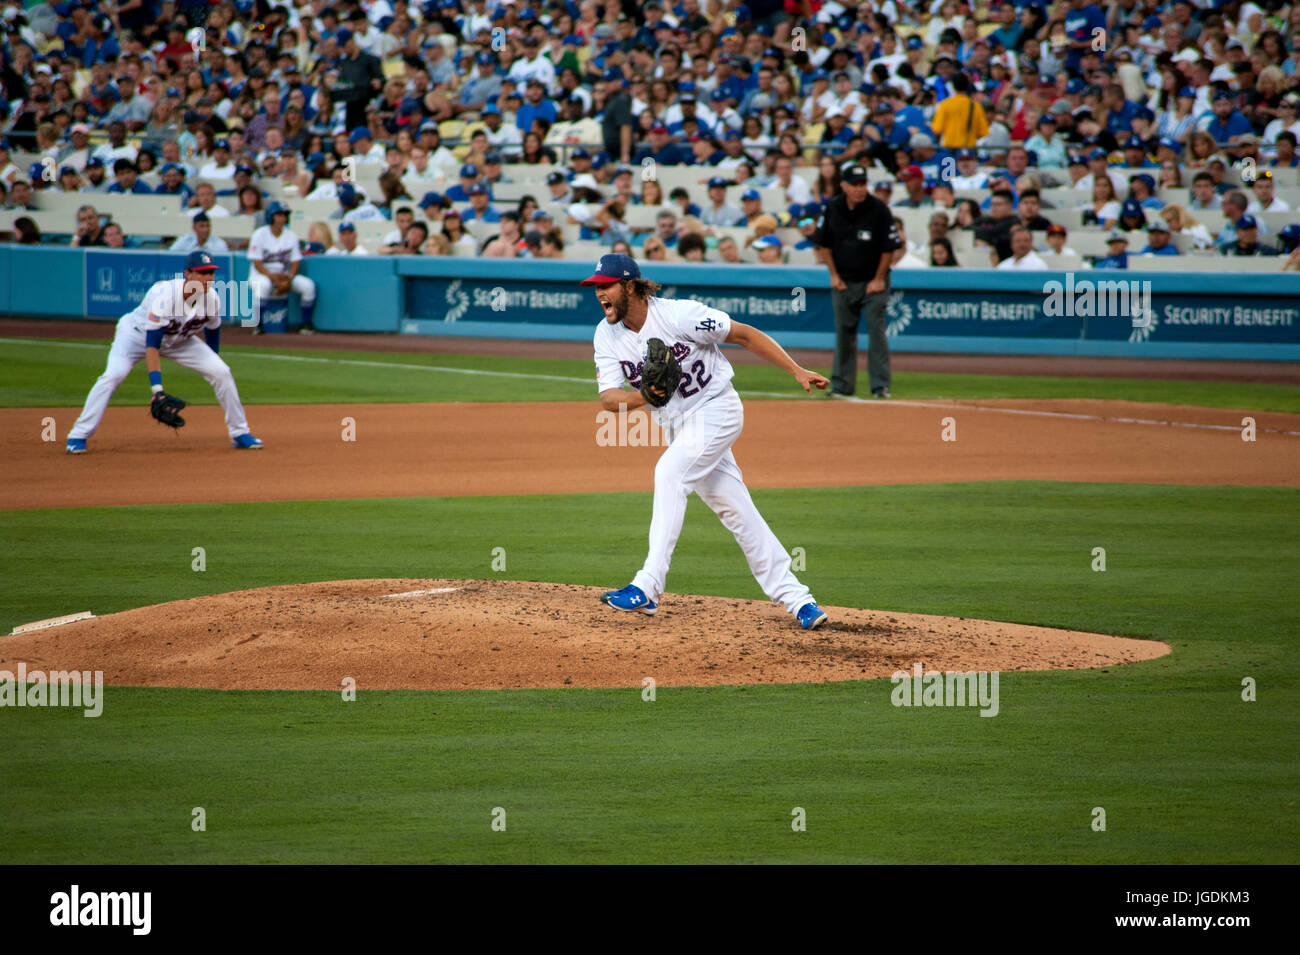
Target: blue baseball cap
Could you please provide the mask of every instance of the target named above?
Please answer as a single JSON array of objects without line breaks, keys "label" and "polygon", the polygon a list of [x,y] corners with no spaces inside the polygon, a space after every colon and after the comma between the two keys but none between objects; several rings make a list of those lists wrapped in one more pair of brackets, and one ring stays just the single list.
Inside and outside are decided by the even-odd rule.
[{"label": "blue baseball cap", "polygon": [[480,111],[480,115],[484,116],[489,115],[499,115],[501,111],[498,105],[493,102],[489,102],[484,105]]},{"label": "blue baseball cap", "polygon": [[432,206],[441,206],[444,201],[444,197],[441,193],[434,191],[426,192],[418,204],[421,209],[427,209]]},{"label": "blue baseball cap", "polygon": [[186,259],[185,270],[216,271],[221,268],[215,261],[210,253],[201,249],[196,249],[188,254]]},{"label": "blue baseball cap", "polygon": [[490,65],[495,64],[496,60],[492,54],[485,52],[481,52],[476,56],[475,61],[477,65]]},{"label": "blue baseball cap", "polygon": [[1140,203],[1135,199],[1130,197],[1125,199],[1121,208],[1121,218],[1128,217],[1145,217]]},{"label": "blue baseball cap", "polygon": [[1132,135],[1127,138],[1124,144],[1124,149],[1130,149],[1134,148],[1139,149],[1145,149],[1145,145],[1142,139],[1136,135]]},{"label": "blue baseball cap", "polygon": [[481,183],[476,183],[468,189],[468,194],[472,196],[475,195],[488,195],[488,189]]},{"label": "blue baseball cap", "polygon": [[773,234],[768,234],[757,239],[752,244],[754,248],[782,248],[782,240]]},{"label": "blue baseball cap", "polygon": [[743,200],[761,200],[761,196],[758,190],[751,188],[742,193],[741,198]]},{"label": "blue baseball cap", "polygon": [[603,75],[603,80],[608,81],[622,81],[626,79],[621,69],[614,67],[613,68],[607,69]]},{"label": "blue baseball cap", "polygon": [[355,186],[347,181],[338,186],[337,192],[337,196],[341,204],[346,207],[351,205],[357,200],[357,191]]},{"label": "blue baseball cap", "polygon": [[352,129],[349,134],[349,141],[354,144],[362,139],[371,139],[372,135],[369,129],[363,126],[359,126]]},{"label": "blue baseball cap", "polygon": [[1149,121],[1153,121],[1155,118],[1155,114],[1149,107],[1142,105],[1137,108],[1134,113],[1134,118]]},{"label": "blue baseball cap", "polygon": [[353,38],[353,32],[346,28],[340,28],[335,35],[336,41],[339,46],[343,46],[350,40]]},{"label": "blue baseball cap", "polygon": [[1108,155],[1107,151],[1103,148],[1098,147],[1091,150],[1088,154],[1088,160],[1107,159]]},{"label": "blue baseball cap", "polygon": [[1220,89],[1213,94],[1212,101],[1227,100],[1231,100],[1231,95],[1226,90]]},{"label": "blue baseball cap", "polygon": [[477,166],[471,163],[465,163],[460,169],[459,176],[462,178],[477,178],[479,174]]},{"label": "blue baseball cap", "polygon": [[1181,98],[1188,98],[1195,99],[1197,94],[1195,88],[1188,86],[1182,86],[1176,95]]},{"label": "blue baseball cap", "polygon": [[640,278],[641,274],[639,267],[634,259],[627,255],[615,253],[609,253],[601,256],[592,275],[578,283],[583,286],[607,285],[625,280]]},{"label": "blue baseball cap", "polygon": [[574,150],[571,154],[571,159],[590,159],[591,156],[588,150],[580,147]]},{"label": "blue baseball cap", "polygon": [[355,224],[345,221],[338,226],[338,232],[341,233],[345,231],[355,231]]},{"label": "blue baseball cap", "polygon": [[729,94],[724,89],[719,88],[712,91],[710,95],[710,100],[715,103],[727,99]]},{"label": "blue baseball cap", "polygon": [[906,42],[906,48],[909,50],[923,49],[924,42],[920,36],[911,36]]},{"label": "blue baseball cap", "polygon": [[1087,166],[1087,158],[1080,154],[1074,154],[1069,157],[1068,162],[1070,166],[1078,165]]},{"label": "blue baseball cap", "polygon": [[823,208],[819,202],[812,202],[807,204],[803,207],[802,218],[815,218],[821,215]]},{"label": "blue baseball cap", "polygon": [[708,182],[708,188],[723,187],[724,189],[727,185],[727,181],[725,178],[718,176],[711,177]]},{"label": "blue baseball cap", "polygon": [[1161,139],[1158,144],[1160,146],[1169,148],[1177,154],[1181,153],[1183,147],[1177,140],[1167,137]]},{"label": "blue baseball cap", "polygon": [[1080,94],[1084,91],[1085,85],[1081,79],[1073,78],[1068,81],[1066,88],[1066,93],[1071,95]]},{"label": "blue baseball cap", "polygon": [[1149,190],[1154,191],[1156,185],[1154,177],[1148,174],[1137,174],[1129,178],[1130,185],[1135,180],[1143,182],[1147,186]]},{"label": "blue baseball cap", "polygon": [[1235,225],[1235,230],[1240,231],[1246,229],[1254,229],[1258,228],[1258,223],[1255,217],[1250,214],[1245,214],[1236,220]]}]

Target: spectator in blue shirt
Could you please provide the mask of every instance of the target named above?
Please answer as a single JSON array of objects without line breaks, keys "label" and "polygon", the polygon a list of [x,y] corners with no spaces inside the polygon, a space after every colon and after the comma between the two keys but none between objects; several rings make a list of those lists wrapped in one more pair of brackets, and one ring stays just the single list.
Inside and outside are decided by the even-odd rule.
[{"label": "spectator in blue shirt", "polygon": [[1162,219],[1156,218],[1148,228],[1148,243],[1139,254],[1146,255],[1176,256],[1180,254],[1172,242],[1168,226]]},{"label": "spectator in blue shirt", "polygon": [[1144,173],[1129,177],[1129,198],[1138,202],[1142,209],[1160,210],[1164,207],[1165,203],[1155,195],[1155,178],[1149,174]]},{"label": "spectator in blue shirt", "polygon": [[1137,105],[1126,99],[1123,87],[1117,83],[1112,83],[1103,91],[1103,104],[1107,111],[1105,126],[1119,141],[1132,131],[1132,121],[1137,112]]},{"label": "spectator in blue shirt", "polygon": [[1213,119],[1206,128],[1206,132],[1221,146],[1229,143],[1239,137],[1254,131],[1249,119],[1233,108],[1231,95],[1226,90],[1220,90],[1214,94],[1212,102]]},{"label": "spectator in blue shirt", "polygon": [[532,128],[535,118],[545,119],[550,125],[554,123],[558,115],[558,108],[554,102],[546,98],[544,85],[539,78],[531,77],[527,82],[524,101],[516,113],[516,126],[521,132],[527,134]]},{"label": "spectator in blue shirt", "polygon": [[175,195],[180,197],[182,209],[186,208],[193,195],[193,190],[185,181],[185,173],[181,166],[175,163],[165,163],[161,170],[161,181],[154,191],[161,195]]},{"label": "spectator in blue shirt", "polygon": [[1107,243],[1108,247],[1108,255],[1098,261],[1095,267],[1099,269],[1128,269],[1128,238],[1123,232],[1113,231],[1108,237]]},{"label": "spectator in blue shirt", "polygon": [[632,161],[632,165],[641,165],[647,157],[662,165],[688,165],[693,163],[693,157],[691,153],[671,141],[668,129],[662,125],[656,125],[650,129],[648,136],[648,144],[638,151]]},{"label": "spectator in blue shirt", "polygon": [[1160,167],[1147,155],[1144,141],[1138,135],[1133,135],[1124,140],[1124,149],[1125,159],[1120,168],[1133,169],[1154,169]]},{"label": "spectator in blue shirt", "polygon": [[500,213],[489,205],[489,198],[487,188],[481,184],[476,184],[469,189],[470,208],[464,211],[462,215],[462,222],[479,221],[491,223],[500,222]]},{"label": "spectator in blue shirt", "polygon": [[459,170],[460,182],[446,190],[446,198],[453,202],[464,202],[469,201],[472,189],[479,182],[480,172],[477,166],[471,163],[465,163]]},{"label": "spectator in blue shirt", "polygon": [[1067,68],[1077,69],[1084,54],[1092,51],[1094,39],[1099,36],[1105,36],[1106,22],[1105,14],[1097,7],[1085,0],[1070,0],[1070,8],[1065,15],[1064,26],[1069,43],[1066,61]]},{"label": "spectator in blue shirt", "polygon": [[116,159],[113,168],[115,181],[105,192],[115,194],[152,194],[153,190],[138,179],[138,171],[134,162],[125,158]]},{"label": "spectator in blue shirt", "polygon": [[93,63],[106,61],[110,57],[120,57],[121,51],[118,41],[108,33],[112,28],[111,20],[103,14],[98,14],[91,17],[88,28],[89,35],[84,44],[70,44],[65,47],[67,54],[81,60],[83,67],[89,68]]}]

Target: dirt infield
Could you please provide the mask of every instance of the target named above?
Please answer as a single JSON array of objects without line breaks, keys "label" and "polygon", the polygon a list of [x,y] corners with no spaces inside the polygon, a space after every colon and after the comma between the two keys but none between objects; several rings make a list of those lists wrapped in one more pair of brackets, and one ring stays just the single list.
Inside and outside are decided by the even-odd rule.
[{"label": "dirt infield", "polygon": [[357,580],[273,587],[166,603],[16,636],[0,636],[0,666],[12,671],[23,661],[29,669],[100,670],[109,684],[237,689],[339,689],[349,676],[359,689],[491,689],[541,687],[640,687],[647,676],[659,686],[811,682],[882,678],[920,662],[924,670],[1003,671],[1100,667],[1151,659],[1169,653],[1168,645],[1157,642],[986,621],[827,607],[832,622],[813,632],[802,631],[788,614],[772,604],[718,597],[670,596],[655,617],[616,612],[598,603],[598,588],[514,581],[417,580]]},{"label": "dirt infield", "polygon": [[[185,500],[219,502],[649,490],[659,447],[601,447],[597,441],[597,404],[565,403],[262,406],[250,410],[250,420],[267,449],[253,452],[231,450],[217,406],[187,408],[188,426],[177,433],[158,428],[140,408],[111,408],[85,456],[65,456],[61,442],[40,442],[41,418],[52,415],[63,435],[76,417],[76,409],[0,409],[0,460],[4,461],[3,509],[160,503],[158,488],[187,488]],[[823,398],[749,403],[736,455],[751,487],[762,488],[991,480],[1038,480],[1275,486],[1300,484],[1300,415],[1256,413],[1257,441],[1243,442],[1241,411],[1100,401],[841,402]],[[342,419],[354,419],[356,441],[343,441]],[[952,418],[956,440],[943,441],[945,419]]]}]

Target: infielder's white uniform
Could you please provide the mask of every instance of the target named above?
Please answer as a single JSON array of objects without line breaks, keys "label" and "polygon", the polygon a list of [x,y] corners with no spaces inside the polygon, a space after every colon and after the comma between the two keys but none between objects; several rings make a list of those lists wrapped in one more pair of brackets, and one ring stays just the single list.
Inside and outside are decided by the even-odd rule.
[{"label": "infielder's white uniform", "polygon": [[[302,259],[298,237],[286,226],[277,237],[269,225],[256,228],[251,237],[248,252],[249,261],[260,261],[267,270],[273,273],[284,273],[291,263]],[[274,294],[270,279],[255,269],[250,269],[249,276],[250,288],[259,304]],[[309,278],[300,274],[292,278],[291,291],[302,295],[302,305],[309,308],[314,302],[317,294],[315,283]]]},{"label": "infielder's white uniform", "polygon": [[690,493],[694,490],[735,536],[759,585],[771,600],[782,604],[793,614],[813,600],[809,590],[793,574],[789,555],[754,505],[731,449],[743,429],[743,405],[731,382],[734,372],[719,347],[732,330],[728,314],[691,300],[650,298],[645,323],[638,334],[621,323],[601,322],[593,336],[599,391],[624,387],[624,380],[639,388],[647,340],[658,337],[671,348],[685,375],[670,403],[660,410],[647,407],[670,443],[656,465],[654,500],[649,535],[649,550],[644,566],[631,581],[656,603],[663,593],[672,553],[680,534]]},{"label": "infielder's white uniform", "polygon": [[216,290],[209,288],[202,300],[195,294],[190,302],[185,301],[183,277],[156,282],[150,289],[139,306],[119,319],[105,370],[91,389],[81,414],[68,433],[68,439],[87,439],[95,433],[115,391],[146,353],[146,332],[152,329],[165,328],[159,354],[197,372],[210,383],[224,412],[229,435],[233,439],[250,431],[232,374],[226,363],[208,345],[199,333],[204,329],[218,329],[221,325],[221,300]]}]

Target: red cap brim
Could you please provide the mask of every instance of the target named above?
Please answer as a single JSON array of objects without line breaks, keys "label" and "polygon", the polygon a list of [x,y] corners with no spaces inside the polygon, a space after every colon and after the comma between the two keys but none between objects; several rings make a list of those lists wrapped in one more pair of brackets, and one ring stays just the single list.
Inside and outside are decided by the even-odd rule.
[{"label": "red cap brim", "polygon": [[594,275],[580,282],[580,286],[592,286],[599,285],[614,284],[620,281],[618,278],[604,275]]}]

